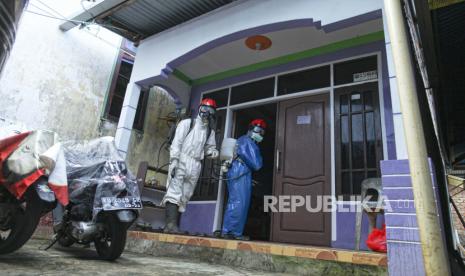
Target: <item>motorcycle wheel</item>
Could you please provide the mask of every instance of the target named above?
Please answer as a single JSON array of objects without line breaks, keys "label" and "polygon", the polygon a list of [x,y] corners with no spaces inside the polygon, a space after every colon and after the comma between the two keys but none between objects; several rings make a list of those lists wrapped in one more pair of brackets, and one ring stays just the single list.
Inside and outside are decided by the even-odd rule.
[{"label": "motorcycle wheel", "polygon": [[18,206],[18,209],[13,216],[10,228],[0,232],[0,254],[7,254],[15,251],[22,247],[30,238],[34,232],[38,224],[42,214],[43,204],[33,189],[30,189],[25,196],[24,208]]},{"label": "motorcycle wheel", "polygon": [[101,259],[105,260],[112,261],[120,257],[125,248],[127,231],[126,225],[120,222],[114,215],[109,215],[111,216],[107,216],[104,222],[104,235],[100,238],[95,240],[94,243],[98,254]]}]

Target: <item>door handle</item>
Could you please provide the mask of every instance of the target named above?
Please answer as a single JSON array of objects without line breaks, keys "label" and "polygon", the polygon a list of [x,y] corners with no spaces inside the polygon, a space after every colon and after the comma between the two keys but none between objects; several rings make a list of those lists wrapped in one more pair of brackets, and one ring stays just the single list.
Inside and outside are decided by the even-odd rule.
[{"label": "door handle", "polygon": [[280,167],[281,151],[280,153],[279,149],[277,149],[276,156],[276,166],[277,172],[280,172]]}]

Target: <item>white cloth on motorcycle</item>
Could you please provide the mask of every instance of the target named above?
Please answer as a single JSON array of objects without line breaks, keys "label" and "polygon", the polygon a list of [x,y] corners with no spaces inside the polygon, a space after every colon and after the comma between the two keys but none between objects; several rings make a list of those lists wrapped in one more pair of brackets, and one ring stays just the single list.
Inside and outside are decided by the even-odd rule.
[{"label": "white cloth on motorcycle", "polygon": [[3,169],[3,175],[9,183],[14,183],[39,169],[48,168],[54,169],[54,159],[40,157],[59,141],[56,133],[50,131],[40,130],[32,132],[20,143],[18,147],[8,158],[4,164]]},{"label": "white cloth on motorcycle", "polygon": [[19,198],[31,184],[43,175],[47,176],[49,186],[54,192],[56,197],[61,204],[68,205],[68,198],[67,183],[65,159],[59,142],[58,141],[58,136],[55,132],[43,130],[38,130],[14,135],[2,140],[5,143],[10,143],[10,147],[14,145],[14,149],[8,156],[2,164],[2,174],[6,181],[10,185],[9,189]]}]

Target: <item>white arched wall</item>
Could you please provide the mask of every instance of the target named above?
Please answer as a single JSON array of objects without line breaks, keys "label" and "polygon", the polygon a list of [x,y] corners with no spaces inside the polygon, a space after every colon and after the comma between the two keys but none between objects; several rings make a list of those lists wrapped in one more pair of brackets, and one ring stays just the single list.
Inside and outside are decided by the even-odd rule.
[{"label": "white arched wall", "polygon": [[190,51],[204,44],[229,34],[256,27],[270,24],[298,19],[305,19],[312,18],[316,21],[321,21],[321,25],[325,25],[366,13],[382,9],[383,0],[359,0],[355,1],[339,0],[328,1],[324,0],[293,0],[291,5],[286,1],[279,0],[257,1],[245,1],[241,0],[216,10],[146,39],[140,44],[134,66],[133,76],[130,78],[136,81],[159,75],[169,62]]},{"label": "white arched wall", "polygon": [[142,88],[146,88],[154,86],[158,86],[166,90],[175,100],[175,104],[179,107],[187,107],[189,103],[191,87],[182,81],[172,76],[166,77],[160,76],[155,79],[151,79],[149,84],[140,83],[136,83],[132,81],[128,84],[116,132],[115,139],[116,146],[121,154],[125,157],[128,151],[133,123],[134,121],[141,90]]}]

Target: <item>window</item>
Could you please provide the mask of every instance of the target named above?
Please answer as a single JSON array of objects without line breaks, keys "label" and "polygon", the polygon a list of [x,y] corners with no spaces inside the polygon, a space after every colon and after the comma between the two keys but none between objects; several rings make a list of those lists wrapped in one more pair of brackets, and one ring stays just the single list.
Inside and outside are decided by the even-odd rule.
[{"label": "window", "polygon": [[229,89],[224,89],[220,90],[203,94],[203,99],[208,98],[214,99],[216,101],[218,108],[225,107],[229,104],[228,103]]},{"label": "window", "polygon": [[361,184],[364,179],[374,177],[379,177],[379,162],[382,158],[382,153],[381,132],[378,99],[377,83],[369,83],[362,85],[340,88],[335,91],[335,116],[336,168],[336,186],[338,195],[343,195],[345,199],[349,199],[349,195],[361,195]]},{"label": "window", "polygon": [[[105,108],[104,117],[109,120],[117,122],[119,119],[123,105],[126,89],[129,83],[131,74],[133,68],[134,58],[126,52],[131,52],[128,48],[127,41],[122,41],[122,49],[125,49],[125,52],[121,51],[116,64]],[[142,131],[144,122],[147,102],[149,93],[148,90],[142,90],[140,96],[136,112],[133,128]]]},{"label": "window", "polygon": [[377,78],[377,56],[371,56],[369,57],[338,63],[334,65],[334,81],[335,85],[339,85],[361,81],[373,79]]},{"label": "window", "polygon": [[134,120],[133,127],[134,129],[142,131],[144,126],[146,110],[147,106],[148,98],[150,90],[148,89],[142,89],[140,93],[140,95],[138,103]]},{"label": "window", "polygon": [[119,66],[118,72],[114,72],[117,74],[114,86],[111,92],[111,99],[109,104],[108,117],[115,118],[119,118],[121,111],[123,103],[127,85],[128,85],[133,65],[132,62],[128,62],[124,60],[121,60]]},{"label": "window", "polygon": [[320,88],[329,87],[330,85],[330,66],[321,67],[307,70],[292,73],[284,75],[278,77],[278,96]]},{"label": "window", "polygon": [[233,87],[231,91],[231,100],[230,104],[232,105],[262,99],[274,96],[275,78],[270,78],[249,83]]}]

